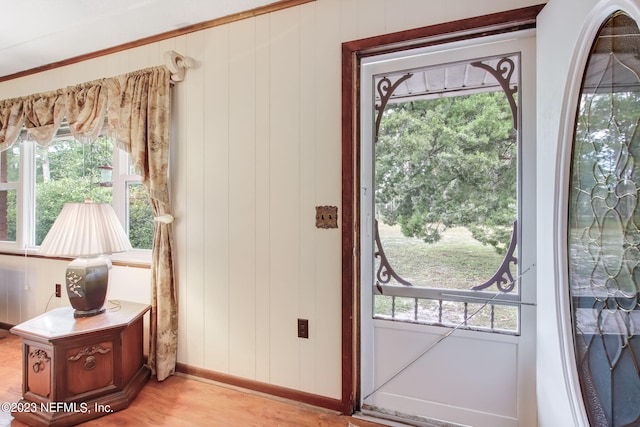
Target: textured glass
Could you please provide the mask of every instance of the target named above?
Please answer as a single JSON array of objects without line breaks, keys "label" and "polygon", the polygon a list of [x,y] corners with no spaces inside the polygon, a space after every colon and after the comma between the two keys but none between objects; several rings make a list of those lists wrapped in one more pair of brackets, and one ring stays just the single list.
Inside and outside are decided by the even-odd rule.
[{"label": "textured glass", "polygon": [[638,203],[638,188],[640,184],[640,137],[637,132],[640,115],[640,33],[635,22],[623,13],[616,13],[608,19],[596,38],[586,67],[578,109],[573,152],[569,207],[569,279],[577,365],[583,397],[592,426],[640,426],[640,340],[638,336],[640,325],[640,313],[638,301],[640,282],[640,209]]}]

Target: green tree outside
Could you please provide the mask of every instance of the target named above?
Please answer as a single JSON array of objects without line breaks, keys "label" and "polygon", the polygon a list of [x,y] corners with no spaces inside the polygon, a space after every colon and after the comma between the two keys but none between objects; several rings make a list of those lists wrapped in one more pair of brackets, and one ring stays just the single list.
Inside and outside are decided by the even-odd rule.
[{"label": "green tree outside", "polygon": [[500,254],[505,252],[510,240],[512,226],[517,214],[517,133],[513,126],[512,114],[504,92],[500,91],[392,104],[385,109],[376,145],[376,210],[386,224],[399,224],[405,237],[418,237],[430,243],[439,241],[444,230],[450,227],[463,226],[469,229],[476,240],[494,247]]}]

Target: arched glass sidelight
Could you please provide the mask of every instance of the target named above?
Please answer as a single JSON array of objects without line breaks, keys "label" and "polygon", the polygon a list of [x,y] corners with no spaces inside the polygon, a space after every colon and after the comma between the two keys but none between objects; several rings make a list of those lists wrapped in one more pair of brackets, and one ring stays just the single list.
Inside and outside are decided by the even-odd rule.
[{"label": "arched glass sidelight", "polygon": [[640,227],[640,207],[638,200],[640,185],[640,134],[637,129],[640,119],[640,32],[635,21],[623,12],[615,12],[602,26],[593,44],[584,74],[576,119],[572,158],[568,216],[568,244],[570,293],[577,369],[584,402],[592,426],[640,426]]}]

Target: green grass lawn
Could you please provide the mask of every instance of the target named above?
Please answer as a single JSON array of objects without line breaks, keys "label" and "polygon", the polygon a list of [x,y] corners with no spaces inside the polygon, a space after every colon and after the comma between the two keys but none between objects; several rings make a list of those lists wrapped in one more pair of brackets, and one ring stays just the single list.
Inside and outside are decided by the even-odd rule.
[{"label": "green grass lawn", "polygon": [[[471,233],[465,227],[458,227],[445,230],[440,241],[433,244],[426,243],[420,239],[405,237],[398,226],[390,226],[380,222],[378,225],[383,248],[390,264],[399,276],[416,286],[462,290],[467,290],[488,280],[501,265],[504,256],[497,253],[493,247],[484,245],[472,238]],[[494,324],[496,328],[512,330],[517,330],[517,308],[513,307],[496,306],[494,310]],[[464,303],[444,301],[443,306],[442,324],[456,325],[464,321]],[[480,304],[470,304],[466,305],[468,315],[480,310],[467,324],[473,327],[489,327],[490,323],[491,309],[489,305],[484,307]],[[419,300],[417,309],[419,319],[427,323],[437,323],[439,310],[438,301]],[[396,318],[412,319],[416,310],[415,299],[395,297]],[[376,314],[390,316],[391,312],[392,298],[387,296],[376,296]],[[497,288],[493,287],[486,290],[495,292]]]},{"label": "green grass lawn", "polygon": [[464,227],[451,228],[444,231],[442,239],[438,243],[430,244],[418,238],[406,237],[402,234],[399,226],[390,226],[380,222],[378,225],[383,248],[390,263],[396,272],[415,286],[424,286],[440,288],[467,290],[476,285],[483,283],[490,278],[501,265],[504,256],[497,253],[493,247],[484,245],[472,238],[471,233]]}]

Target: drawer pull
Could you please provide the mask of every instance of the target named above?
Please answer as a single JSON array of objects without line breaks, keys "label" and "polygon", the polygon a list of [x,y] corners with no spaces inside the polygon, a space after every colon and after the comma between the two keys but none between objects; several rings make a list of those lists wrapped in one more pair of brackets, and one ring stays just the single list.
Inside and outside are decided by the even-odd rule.
[{"label": "drawer pull", "polygon": [[85,362],[83,366],[85,370],[89,371],[95,369],[96,365],[96,360],[94,356],[88,356],[85,360]]},{"label": "drawer pull", "polygon": [[31,366],[34,373],[38,373],[45,368],[45,362],[50,362],[50,359],[48,355],[45,351],[41,349],[36,350],[29,353],[29,358],[36,359],[35,363]]}]

